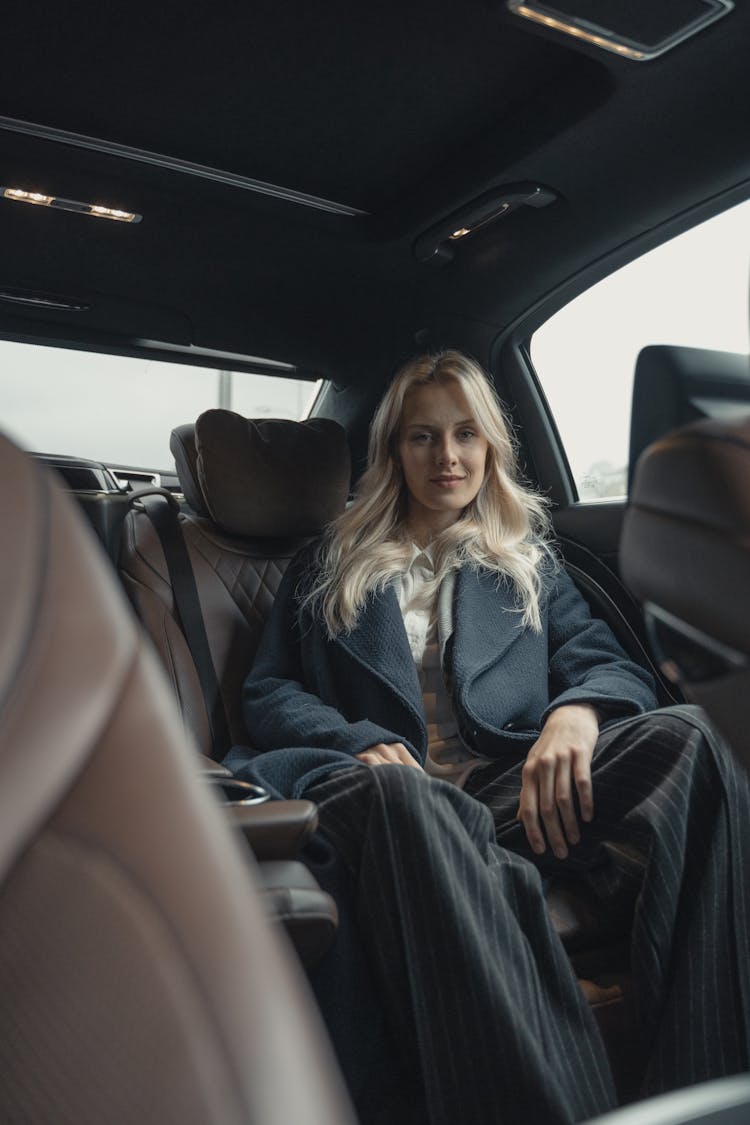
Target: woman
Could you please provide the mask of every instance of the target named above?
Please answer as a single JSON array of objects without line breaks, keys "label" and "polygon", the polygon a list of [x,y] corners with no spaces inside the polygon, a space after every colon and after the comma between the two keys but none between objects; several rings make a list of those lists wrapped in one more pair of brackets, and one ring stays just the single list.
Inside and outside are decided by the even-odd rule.
[{"label": "woman", "polygon": [[[286,796],[306,796],[318,803],[321,835],[338,860],[335,887],[350,947],[337,961],[350,995],[378,997],[404,1074],[413,1076],[429,1122],[579,1121],[602,1111],[615,1101],[602,1043],[546,911],[540,870],[578,870],[613,916],[633,897],[626,875],[614,867],[601,843],[622,843],[642,856],[644,872],[633,925],[632,964],[646,1094],[747,1068],[750,1031],[749,931],[741,858],[748,853],[748,786],[697,710],[686,706],[647,714],[657,705],[649,675],[626,657],[603,622],[595,620],[550,550],[544,502],[520,483],[508,428],[495,394],[479,366],[455,351],[411,361],[392,382],[372,422],[368,467],[355,500],[319,545],[297,558],[285,578],[244,693],[246,720],[260,756],[248,761],[236,750],[227,762]],[[344,1042],[329,995],[322,1002],[351,1079],[351,1043]],[[365,1044],[370,1012],[347,1026],[347,1037]]]}]

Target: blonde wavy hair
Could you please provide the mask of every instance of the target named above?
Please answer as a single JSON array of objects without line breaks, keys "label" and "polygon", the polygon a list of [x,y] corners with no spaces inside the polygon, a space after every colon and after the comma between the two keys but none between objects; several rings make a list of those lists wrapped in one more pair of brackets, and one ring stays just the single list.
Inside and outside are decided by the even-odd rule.
[{"label": "blonde wavy hair", "polygon": [[473,417],[488,443],[485,477],[476,497],[462,512],[456,522],[432,541],[436,589],[446,572],[467,565],[496,572],[499,581],[509,579],[516,591],[520,626],[540,631],[540,564],[551,557],[546,500],[519,482],[515,444],[496,393],[479,364],[456,350],[447,350],[435,355],[424,355],[411,360],[394,378],[377,409],[370,428],[367,468],[359,483],[355,500],[331,526],[318,548],[311,584],[302,598],[300,610],[309,609],[323,617],[330,637],[352,629],[369,595],[384,590],[410,564],[413,546],[405,522],[408,492],[397,458],[404,401],[413,388],[458,383],[465,396]]}]

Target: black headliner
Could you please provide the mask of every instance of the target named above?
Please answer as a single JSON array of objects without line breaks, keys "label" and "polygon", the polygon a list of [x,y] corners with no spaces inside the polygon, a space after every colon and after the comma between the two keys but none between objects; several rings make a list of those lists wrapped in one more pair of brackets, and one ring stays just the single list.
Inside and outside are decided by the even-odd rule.
[{"label": "black headliner", "polygon": [[[364,217],[338,216],[193,176],[0,128],[0,182],[140,211],[144,222],[132,227],[0,201],[0,284],[89,297],[93,311],[71,317],[0,312],[0,332],[29,333],[53,322],[57,336],[87,338],[127,348],[136,340],[151,339],[275,358],[314,368],[344,384],[375,364],[390,365],[422,340],[459,342],[485,357],[492,338],[533,304],[600,256],[750,177],[748,145],[750,9],[744,4],[703,34],[652,63],[634,64],[533,31],[491,0],[384,1],[376,5],[227,2],[135,6],[41,3],[13,9],[0,49],[0,115],[128,145],[319,196],[370,213]],[[465,244],[451,265],[438,269],[415,262],[412,243],[428,226],[489,187],[521,179],[551,186],[560,200],[542,211],[522,209]]]}]

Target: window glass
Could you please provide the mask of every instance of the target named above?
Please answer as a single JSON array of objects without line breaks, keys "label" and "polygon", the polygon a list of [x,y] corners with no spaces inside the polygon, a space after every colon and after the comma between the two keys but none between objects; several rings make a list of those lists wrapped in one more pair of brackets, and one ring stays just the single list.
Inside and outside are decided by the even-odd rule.
[{"label": "window glass", "polygon": [[168,471],[174,467],[168,439],[174,426],[194,420],[204,410],[221,405],[249,417],[267,416],[296,419],[306,416],[319,385],[311,381],[239,372],[219,371],[201,367],[0,341],[0,422],[3,430],[21,446],[35,452],[71,455],[117,465]]},{"label": "window glass", "polygon": [[531,357],[562,439],[581,501],[625,495],[626,487],[632,385],[636,358],[642,347],[653,344],[689,346],[732,352],[748,353],[748,267],[750,243],[750,200],[669,241],[606,278],[570,303],[536,331],[531,342]]}]

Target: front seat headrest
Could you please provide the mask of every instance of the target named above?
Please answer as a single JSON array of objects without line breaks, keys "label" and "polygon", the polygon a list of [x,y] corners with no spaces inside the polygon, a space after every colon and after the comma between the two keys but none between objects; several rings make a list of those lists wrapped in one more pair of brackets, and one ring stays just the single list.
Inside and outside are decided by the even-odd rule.
[{"label": "front seat headrest", "polygon": [[185,498],[189,506],[197,515],[207,517],[208,513],[203,497],[198,477],[197,464],[197,452],[195,444],[195,423],[188,423],[176,427],[172,432],[170,438],[170,450],[174,458],[178,477]]},{"label": "front seat headrest", "polygon": [[195,424],[196,473],[206,511],[215,524],[229,534],[250,537],[303,537],[317,534],[344,509],[349,492],[350,478],[350,458],[345,432],[339,424],[329,419],[318,418],[300,422],[276,419],[252,420],[225,409],[211,409],[200,415]]}]

